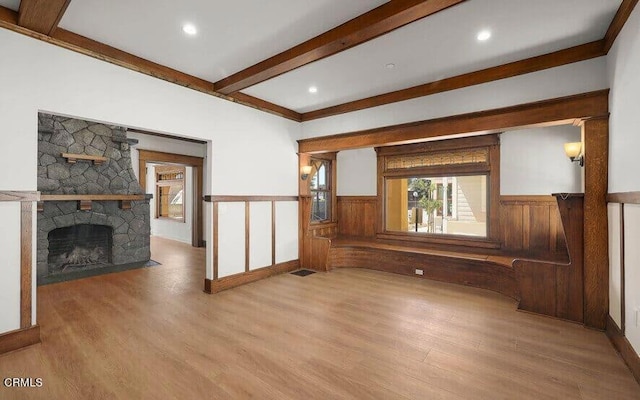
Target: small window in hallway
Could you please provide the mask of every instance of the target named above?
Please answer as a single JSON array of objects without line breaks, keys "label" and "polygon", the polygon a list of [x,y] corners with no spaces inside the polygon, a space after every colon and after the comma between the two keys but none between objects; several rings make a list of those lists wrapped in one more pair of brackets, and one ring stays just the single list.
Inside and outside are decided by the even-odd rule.
[{"label": "small window in hallway", "polygon": [[156,166],[156,218],[166,218],[185,222],[184,201],[184,186],[185,168],[178,166]]}]

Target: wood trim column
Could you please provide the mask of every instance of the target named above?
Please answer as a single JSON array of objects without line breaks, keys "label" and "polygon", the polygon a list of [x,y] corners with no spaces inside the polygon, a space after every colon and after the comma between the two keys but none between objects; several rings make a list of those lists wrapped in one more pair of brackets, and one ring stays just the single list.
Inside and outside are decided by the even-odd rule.
[{"label": "wood trim column", "polygon": [[21,247],[21,288],[20,297],[21,301],[20,324],[20,329],[25,329],[32,326],[32,202],[21,202],[21,235],[20,239]]},{"label": "wood trim column", "polygon": [[218,279],[218,256],[219,252],[218,245],[219,239],[219,227],[218,223],[219,211],[219,204],[214,201],[213,206],[212,215],[213,213],[212,229],[213,243],[212,248],[213,256],[212,260],[213,266],[213,278],[214,280]]},{"label": "wood trim column", "polygon": [[204,240],[203,215],[203,166],[194,166],[193,171],[195,184],[194,193],[192,219],[192,245],[198,247],[204,247]]},{"label": "wood trim column", "polygon": [[246,200],[245,205],[245,272],[250,272],[250,202]]},{"label": "wood trim column", "polygon": [[271,253],[272,265],[276,265],[276,202],[271,200]]},{"label": "wood trim column", "polygon": [[586,326],[604,330],[606,327],[609,308],[608,273],[609,266],[608,253],[608,220],[607,207],[609,128],[608,117],[589,119],[583,122],[585,161],[584,235],[584,317]]},{"label": "wood trim column", "polygon": [[621,322],[620,330],[624,336],[626,332],[626,319],[625,315],[626,311],[625,286],[625,204],[621,202],[620,207],[620,292],[621,290],[620,299]]}]

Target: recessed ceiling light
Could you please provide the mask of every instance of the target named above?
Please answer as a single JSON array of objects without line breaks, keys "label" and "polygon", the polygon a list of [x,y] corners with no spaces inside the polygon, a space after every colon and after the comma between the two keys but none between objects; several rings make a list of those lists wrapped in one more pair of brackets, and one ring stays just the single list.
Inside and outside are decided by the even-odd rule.
[{"label": "recessed ceiling light", "polygon": [[487,41],[490,37],[491,39],[491,31],[487,30],[481,30],[477,35],[477,40],[480,41]]},{"label": "recessed ceiling light", "polygon": [[313,94],[318,92],[318,88],[316,86],[312,86],[310,87],[309,87],[308,91]]},{"label": "recessed ceiling light", "polygon": [[392,69],[395,68],[396,65],[393,63],[389,63],[384,66],[388,69]]},{"label": "recessed ceiling light", "polygon": [[194,24],[187,23],[182,26],[182,31],[188,35],[193,36],[197,34],[197,29]]}]

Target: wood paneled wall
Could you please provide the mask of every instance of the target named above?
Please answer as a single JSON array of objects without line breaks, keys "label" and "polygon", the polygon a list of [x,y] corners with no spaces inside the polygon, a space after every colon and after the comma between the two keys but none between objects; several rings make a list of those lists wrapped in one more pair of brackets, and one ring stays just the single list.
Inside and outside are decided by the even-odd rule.
[{"label": "wood paneled wall", "polygon": [[520,309],[578,322],[585,322],[584,271],[583,255],[584,249],[583,198],[580,194],[566,197],[558,197],[557,202],[563,228],[562,238],[566,238],[566,245],[569,258],[567,262],[549,262],[529,260],[518,260],[513,264],[521,296]]},{"label": "wood paneled wall", "polygon": [[375,238],[376,232],[377,208],[377,196],[338,196],[338,234],[346,236],[353,236]]},{"label": "wood paneled wall", "polygon": [[512,252],[538,256],[552,259],[567,258],[566,244],[557,202],[555,196],[501,196],[501,202],[500,217],[502,250]]},{"label": "wood paneled wall", "polygon": [[[500,226],[502,245],[502,250],[509,252],[553,259],[567,260],[567,246],[565,241],[561,218],[558,209],[558,205],[554,196],[501,196]],[[354,236],[370,238],[376,238],[376,227],[377,205],[375,196],[338,196],[338,210],[337,233],[342,236]],[[328,232],[317,232],[316,236],[326,236]]]},{"label": "wood paneled wall", "polygon": [[320,271],[327,271],[326,265],[330,243],[328,239],[334,237],[338,234],[338,222],[321,223],[315,224],[310,222],[312,201],[311,197],[301,195],[299,203],[300,214],[299,218],[300,224],[299,250],[300,254],[300,263],[301,267]]}]

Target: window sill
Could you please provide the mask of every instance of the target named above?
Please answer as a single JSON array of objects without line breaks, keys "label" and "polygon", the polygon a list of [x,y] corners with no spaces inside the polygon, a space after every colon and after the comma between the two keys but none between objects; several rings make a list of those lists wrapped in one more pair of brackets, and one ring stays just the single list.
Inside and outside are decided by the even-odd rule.
[{"label": "window sill", "polygon": [[181,223],[186,223],[186,221],[184,218],[180,218],[162,217],[155,217],[154,219],[166,221],[176,222]]},{"label": "window sill", "polygon": [[378,233],[376,237],[380,239],[414,242],[459,246],[492,249],[498,249],[502,247],[500,241],[490,238],[482,237],[484,238],[452,235],[442,235],[438,236],[425,234],[416,234],[400,232],[388,232]]},{"label": "window sill", "polygon": [[319,228],[332,227],[337,226],[337,222],[335,221],[319,221],[317,222],[311,221],[309,225],[309,228],[315,228],[313,229]]}]

